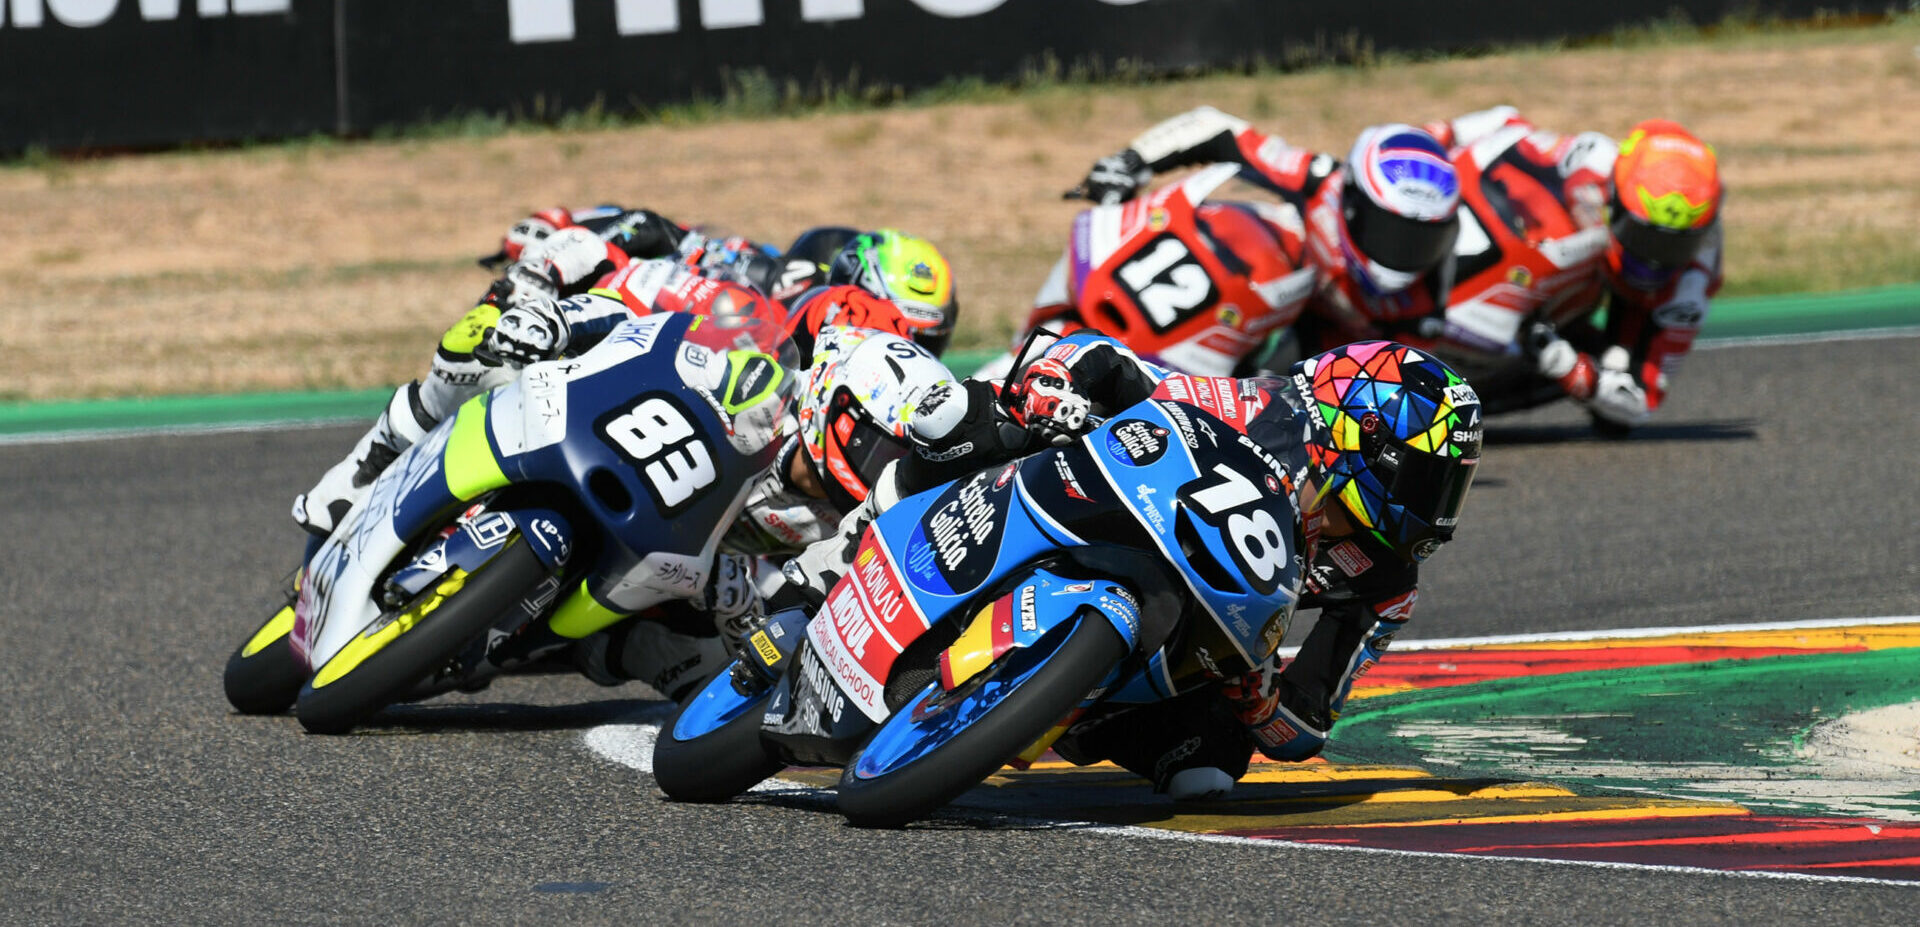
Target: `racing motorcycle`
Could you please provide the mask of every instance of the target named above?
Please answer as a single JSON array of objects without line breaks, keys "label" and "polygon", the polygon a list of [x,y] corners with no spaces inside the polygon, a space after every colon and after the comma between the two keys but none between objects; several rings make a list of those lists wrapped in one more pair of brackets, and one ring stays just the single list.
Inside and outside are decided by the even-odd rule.
[{"label": "racing motorcycle", "polygon": [[1566,397],[1558,384],[1537,375],[1528,335],[1539,322],[1586,350],[1601,340],[1591,318],[1605,291],[1598,265],[1608,244],[1605,226],[1580,228],[1546,183],[1515,161],[1499,158],[1483,166],[1468,147],[1453,157],[1461,185],[1460,233],[1455,244],[1455,279],[1447,305],[1444,331],[1438,340],[1404,339],[1441,357],[1474,384],[1486,414],[1526,409]]},{"label": "racing motorcycle", "polygon": [[242,713],[279,713],[292,706],[304,728],[315,733],[344,733],[387,704],[483,686],[504,669],[523,666],[661,601],[698,595],[721,533],[713,526],[730,524],[779,449],[776,434],[797,390],[797,351],[776,325],[752,318],[666,313],[621,322],[598,345],[575,357],[530,364],[514,382],[474,398],[393,461],[329,538],[313,545],[293,580],[292,600],[252,633],[230,657],[223,682],[230,701]]},{"label": "racing motorcycle", "polygon": [[1312,413],[1288,379],[1239,380],[1175,375],[1149,399],[1118,413],[1073,443],[992,468],[904,500],[879,516],[860,539],[850,568],[816,611],[780,611],[751,636],[739,659],[684,704],[657,738],[652,767],[659,786],[673,800],[725,801],[789,765],[839,765],[838,809],[857,826],[897,826],[932,812],[1009,762],[1026,763],[1042,754],[1080,712],[1097,705],[1147,704],[1247,670],[1277,648],[1293,615],[1307,547],[1294,493],[1308,463],[1300,439]]},{"label": "racing motorcycle", "polygon": [[[1275,332],[1292,323],[1314,290],[1314,270],[1302,265],[1302,229],[1299,214],[1290,207],[1264,202],[1210,201],[1206,198],[1238,174],[1236,165],[1213,165],[1129,203],[1106,202],[1084,210],[1074,219],[1067,251],[1039,292],[1023,329],[1090,327],[1120,339],[1142,356],[1188,374],[1226,375],[1247,370],[1244,362]],[[1012,366],[1010,353],[986,365],[978,375],[993,378]]]}]

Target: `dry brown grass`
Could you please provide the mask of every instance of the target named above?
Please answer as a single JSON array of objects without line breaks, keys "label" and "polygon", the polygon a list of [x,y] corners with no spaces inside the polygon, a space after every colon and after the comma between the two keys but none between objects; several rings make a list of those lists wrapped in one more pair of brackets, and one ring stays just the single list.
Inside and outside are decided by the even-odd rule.
[{"label": "dry brown grass", "polygon": [[13,362],[0,398],[29,399],[371,386],[419,375],[435,337],[486,284],[469,259],[493,246],[498,230],[533,207],[613,200],[778,241],[815,222],[900,226],[937,240],[955,261],[965,312],[959,344],[985,346],[1003,338],[1058,252],[1074,207],[1057,199],[1088,164],[1155,120],[1204,102],[1242,115],[1298,144],[1342,152],[1359,126],[1385,120],[1423,120],[1508,101],[1545,126],[1620,132],[1643,116],[1679,118],[1720,149],[1729,185],[1730,292],[1837,288],[1920,277],[1920,33],[1912,24],[1687,46],[1521,53],[1476,59],[1271,77],[1205,79],[1144,87],[1047,89],[1001,101],[779,119],[573,133],[282,147],[24,164],[0,170],[0,281],[10,297],[0,311],[0,351]]}]

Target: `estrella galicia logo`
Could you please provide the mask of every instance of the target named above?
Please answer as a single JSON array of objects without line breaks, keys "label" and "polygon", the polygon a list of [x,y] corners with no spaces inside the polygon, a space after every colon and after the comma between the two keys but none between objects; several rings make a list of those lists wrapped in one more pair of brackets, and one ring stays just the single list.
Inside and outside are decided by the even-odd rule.
[{"label": "estrella galicia logo", "polygon": [[1135,466],[1148,466],[1158,461],[1167,450],[1169,430],[1141,419],[1126,419],[1114,424],[1106,436],[1107,453],[1115,460]]},{"label": "estrella galicia logo", "polygon": [[988,470],[951,485],[926,511],[910,535],[906,553],[906,570],[915,586],[944,596],[974,589],[989,575],[997,558],[1012,481],[1009,477],[1014,468],[1010,465],[998,473]]},{"label": "estrella galicia logo", "polygon": [[927,538],[924,525],[916,525],[908,540],[904,562],[907,573],[914,585],[923,590],[941,595],[951,595],[954,591],[942,575],[936,562],[938,554]]}]

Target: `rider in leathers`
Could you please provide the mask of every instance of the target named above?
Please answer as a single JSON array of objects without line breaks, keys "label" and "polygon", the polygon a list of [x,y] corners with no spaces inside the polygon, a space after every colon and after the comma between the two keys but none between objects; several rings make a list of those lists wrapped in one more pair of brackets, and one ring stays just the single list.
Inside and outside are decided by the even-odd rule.
[{"label": "rider in leathers", "polygon": [[[1713,150],[1677,124],[1663,120],[1642,121],[1619,143],[1597,131],[1565,136],[1536,127],[1511,106],[1499,106],[1426,126],[1457,158],[1470,157],[1488,169],[1503,161],[1544,182],[1578,231],[1607,228],[1606,250],[1593,260],[1594,298],[1606,304],[1606,329],[1579,346],[1562,339],[1551,327],[1536,323],[1524,348],[1536,359],[1538,372],[1592,412],[1597,426],[1614,434],[1645,422],[1664,399],[1670,379],[1689,351],[1722,282],[1722,235],[1717,219],[1723,191]],[[1487,223],[1513,223],[1514,206],[1477,196],[1463,203]]]},{"label": "rider in leathers", "polygon": [[1399,123],[1370,127],[1359,135],[1347,161],[1293,146],[1213,107],[1203,106],[1156,124],[1132,140],[1128,148],[1099,160],[1074,193],[1095,200],[1132,198],[1159,171],[1210,163],[1240,164],[1240,179],[1270,191],[1299,212],[1306,232],[1306,260],[1318,270],[1318,283],[1295,327],[1308,354],[1359,339],[1438,334],[1453,279],[1452,245],[1457,234],[1458,184],[1440,143],[1423,130]]},{"label": "rider in leathers", "polygon": [[[1356,678],[1377,662],[1412,613],[1417,597],[1418,564],[1452,534],[1452,525],[1414,550],[1396,550],[1357,528],[1340,503],[1302,505],[1312,555],[1298,607],[1320,612],[1296,657],[1280,669],[1277,655],[1250,673],[1144,708],[1103,713],[1081,720],[1054,747],[1075,764],[1108,759],[1148,779],[1160,790],[1181,799],[1222,796],[1246,773],[1252,748],[1276,760],[1299,761],[1319,754]],[[1007,412],[996,385],[972,379],[930,394],[913,417],[914,456],[905,459],[843,523],[837,537],[812,546],[787,566],[789,585],[774,596],[769,608],[818,603],[847,570],[861,534],[870,521],[900,498],[1037,449],[1035,435],[1051,435],[1058,444],[1085,430],[1090,415],[1115,412],[1148,398],[1171,372],[1143,361],[1115,339],[1085,329],[1059,341],[1012,386],[1021,422]],[[1472,459],[1478,460],[1478,404],[1470,406]],[[1325,448],[1330,439],[1323,426],[1309,440]]]},{"label": "rider in leathers", "polygon": [[[513,269],[441,340],[428,379],[401,387],[385,412],[350,454],[294,503],[294,518],[310,531],[324,536],[388,463],[469,397],[511,380],[526,363],[582,353],[627,318],[669,311],[751,315],[779,322],[809,354],[828,329],[884,332],[910,338],[932,329],[897,303],[852,285],[810,286],[796,310],[787,310],[733,274],[686,263],[692,251],[676,257],[629,261],[584,290],[571,283],[543,289],[515,270],[541,268],[537,279],[549,282],[586,279],[613,266],[613,244],[584,246],[578,224],[513,245],[513,231],[502,254],[519,254]],[[589,678],[606,685],[637,678],[672,696],[725,664],[725,642],[760,610],[758,555],[793,552],[827,534],[853,503],[834,498],[821,478],[823,466],[791,439],[751,493],[693,607],[667,607],[666,621],[628,620],[573,647],[574,662]],[[954,315],[948,266],[925,241],[895,234],[878,250],[905,248],[914,269],[932,265],[916,279],[938,284],[948,300],[939,316],[948,332]],[[614,241],[700,243],[699,233],[681,229],[644,210],[629,225],[611,227]],[[929,353],[912,370],[928,389],[952,377]],[[864,397],[851,410],[864,415],[865,407],[889,397]],[[849,480],[836,479],[831,487],[844,491]],[[824,277],[828,266],[808,259]],[[557,299],[550,294],[576,290],[575,295]],[[847,241],[871,239],[855,233]]]}]

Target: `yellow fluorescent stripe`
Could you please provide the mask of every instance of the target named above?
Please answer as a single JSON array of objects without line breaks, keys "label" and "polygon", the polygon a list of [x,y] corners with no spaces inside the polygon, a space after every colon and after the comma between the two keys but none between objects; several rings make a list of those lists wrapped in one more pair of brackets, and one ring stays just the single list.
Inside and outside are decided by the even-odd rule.
[{"label": "yellow fluorescent stripe", "polygon": [[399,636],[417,625],[446,599],[462,588],[469,574],[455,567],[433,591],[433,594],[397,616],[391,622],[371,633],[355,637],[321,668],[312,681],[313,688],[320,688],[345,676],[371,656],[383,649]]},{"label": "yellow fluorescent stripe", "polygon": [[549,621],[550,628],[556,633],[564,637],[579,639],[602,630],[627,617],[627,613],[615,611],[601,604],[593,598],[584,580],[559,607]]},{"label": "yellow fluorescent stripe", "polygon": [[242,658],[251,657],[291,631],[294,624],[294,611],[292,605],[287,605],[275,614],[247,643],[242,652]]},{"label": "yellow fluorescent stripe", "polygon": [[981,610],[966,630],[947,651],[953,684],[957,685],[971,678],[991,664],[993,659],[992,646],[992,624],[994,608],[993,603],[989,604]]},{"label": "yellow fluorescent stripe", "polygon": [[444,452],[443,467],[449,491],[457,498],[463,501],[471,499],[486,491],[503,486],[508,482],[488,442],[486,431],[486,393],[465,402],[456,413],[457,417]]}]

